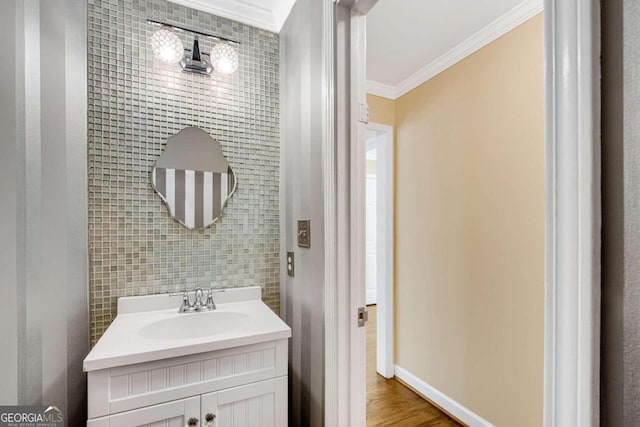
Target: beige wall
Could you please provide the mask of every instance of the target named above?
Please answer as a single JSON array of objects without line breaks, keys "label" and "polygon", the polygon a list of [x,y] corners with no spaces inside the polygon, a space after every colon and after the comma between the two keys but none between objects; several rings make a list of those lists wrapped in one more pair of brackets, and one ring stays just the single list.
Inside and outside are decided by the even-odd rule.
[{"label": "beige wall", "polygon": [[369,121],[371,122],[395,126],[395,101],[385,98],[369,94],[367,96],[367,101],[369,108]]},{"label": "beige wall", "polygon": [[499,427],[538,427],[542,425],[543,378],[544,215],[543,66],[543,20],[540,14],[394,102],[381,102],[373,97],[369,98],[371,121],[390,120],[392,110],[396,137],[396,363],[476,413]]}]

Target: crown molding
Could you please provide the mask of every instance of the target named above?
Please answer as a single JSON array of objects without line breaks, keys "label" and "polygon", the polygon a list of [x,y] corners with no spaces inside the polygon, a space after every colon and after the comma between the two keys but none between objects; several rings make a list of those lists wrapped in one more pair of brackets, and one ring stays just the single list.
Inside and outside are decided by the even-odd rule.
[{"label": "crown molding", "polygon": [[391,99],[396,99],[396,89],[394,86],[381,83],[369,80],[368,79],[366,83],[367,93],[370,94]]},{"label": "crown molding", "polygon": [[273,8],[272,12],[274,19],[275,28],[276,28],[275,32],[279,33],[287,19],[296,1],[297,0],[280,0]]},{"label": "crown molding", "polygon": [[495,20],[447,52],[409,76],[396,86],[388,85],[372,81],[367,81],[368,93],[395,100],[480,49],[528,20],[543,10],[543,0],[525,0],[505,14]]},{"label": "crown molding", "polygon": [[335,3],[345,7],[348,9],[351,9],[364,15],[368,14],[375,5],[379,0],[334,0]]},{"label": "crown molding", "polygon": [[277,3],[273,10],[269,8],[260,6],[241,0],[170,0],[171,2],[229,19],[272,32],[279,33],[295,1],[281,1]]}]

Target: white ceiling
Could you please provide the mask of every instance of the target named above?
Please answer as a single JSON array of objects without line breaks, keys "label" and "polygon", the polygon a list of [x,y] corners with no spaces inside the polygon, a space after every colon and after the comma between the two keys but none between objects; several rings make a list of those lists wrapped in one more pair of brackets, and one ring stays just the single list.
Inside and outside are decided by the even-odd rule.
[{"label": "white ceiling", "polygon": [[[395,93],[392,97],[396,97],[411,86],[410,81],[422,83],[416,74],[422,70],[426,76],[430,64],[441,62],[450,55],[460,60],[462,55],[452,55],[452,52],[463,47],[468,51],[462,58],[480,47],[471,45],[486,44],[540,11],[542,7],[542,0],[467,0],[379,0],[367,16],[367,78],[370,82],[369,86],[374,85]],[[453,64],[449,63],[445,68]]]},{"label": "white ceiling", "polygon": [[175,3],[227,18],[253,26],[277,33],[280,31],[290,12],[292,7],[296,0],[169,0]]}]

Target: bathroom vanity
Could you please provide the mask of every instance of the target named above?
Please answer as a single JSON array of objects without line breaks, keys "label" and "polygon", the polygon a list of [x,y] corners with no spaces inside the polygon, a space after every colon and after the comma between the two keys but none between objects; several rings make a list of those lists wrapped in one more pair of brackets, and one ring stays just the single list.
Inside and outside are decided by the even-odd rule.
[{"label": "bathroom vanity", "polygon": [[287,368],[289,327],[261,301],[261,287],[228,289],[213,294],[217,309],[207,312],[179,313],[181,296],[161,295],[120,298],[118,302],[118,315],[84,361],[84,369],[88,374],[88,427],[177,426],[255,427],[264,426],[283,427],[287,425]]}]

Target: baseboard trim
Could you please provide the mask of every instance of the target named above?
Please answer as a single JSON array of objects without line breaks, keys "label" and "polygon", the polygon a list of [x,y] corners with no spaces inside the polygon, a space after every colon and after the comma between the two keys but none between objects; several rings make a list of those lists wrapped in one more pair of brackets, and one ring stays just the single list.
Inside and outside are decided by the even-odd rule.
[{"label": "baseboard trim", "polygon": [[443,393],[425,382],[413,374],[398,365],[395,365],[395,376],[400,380],[412,388],[426,399],[432,402],[453,417],[462,422],[470,427],[496,427],[489,422]]}]

